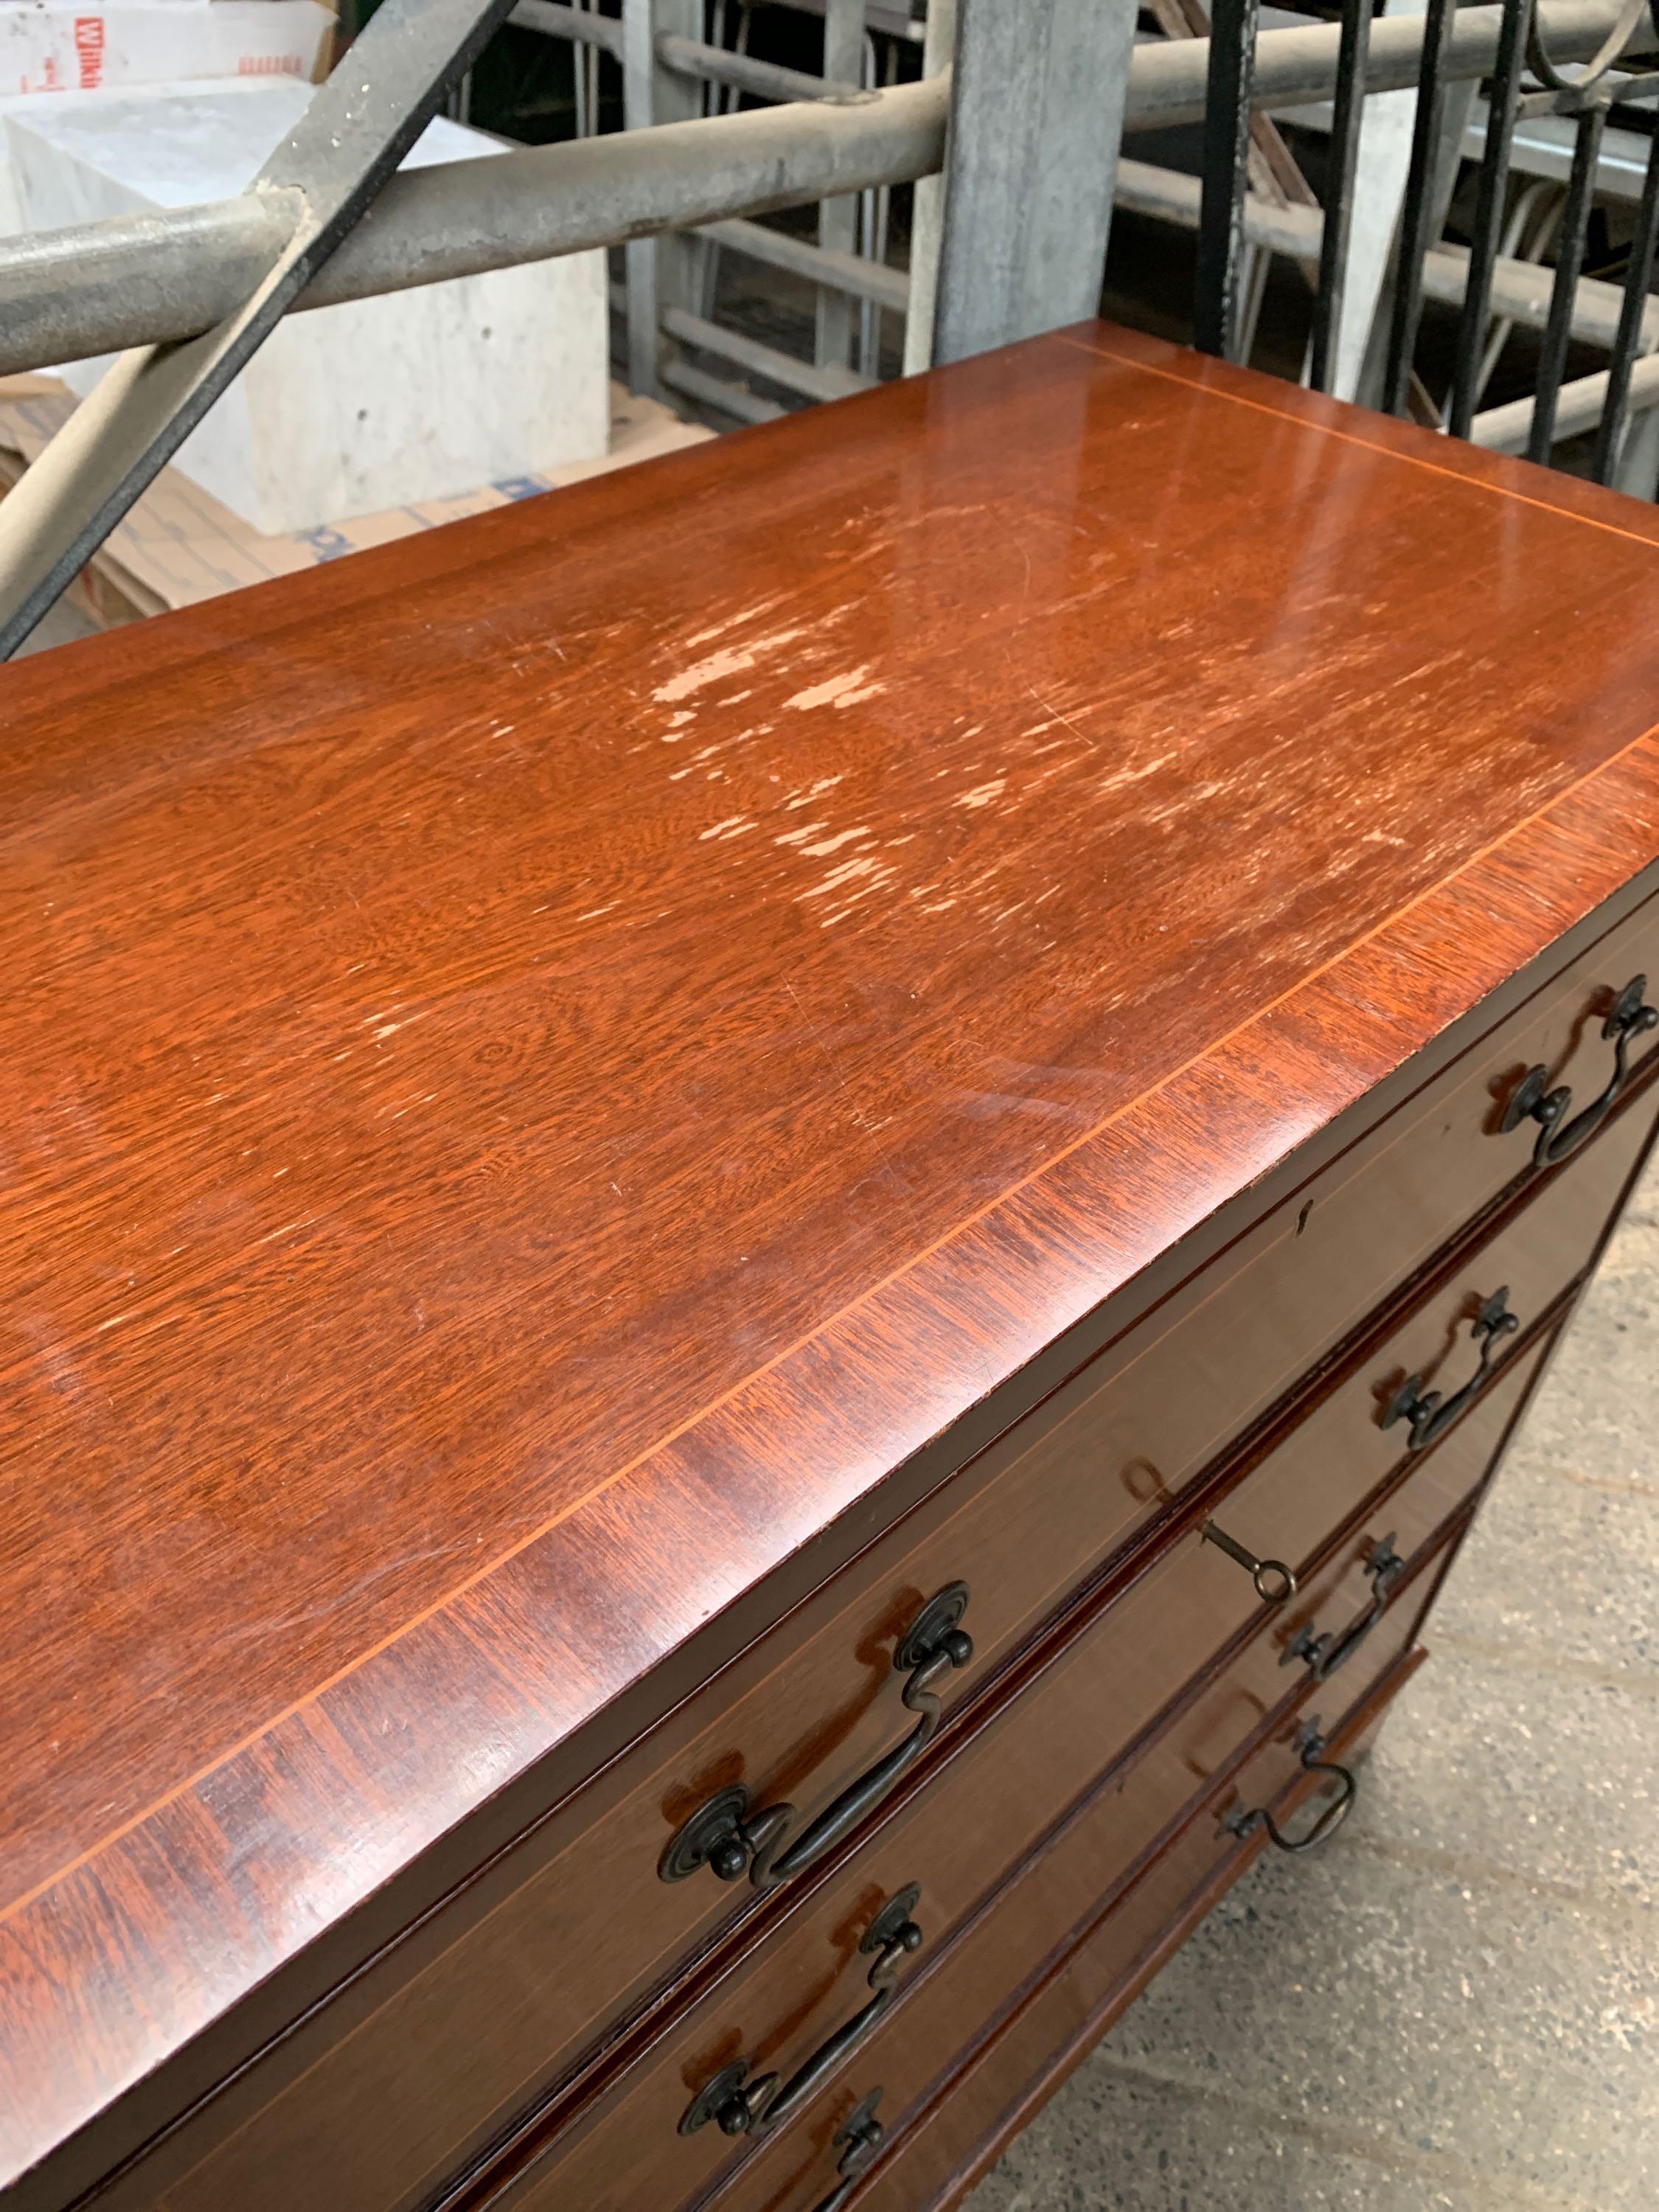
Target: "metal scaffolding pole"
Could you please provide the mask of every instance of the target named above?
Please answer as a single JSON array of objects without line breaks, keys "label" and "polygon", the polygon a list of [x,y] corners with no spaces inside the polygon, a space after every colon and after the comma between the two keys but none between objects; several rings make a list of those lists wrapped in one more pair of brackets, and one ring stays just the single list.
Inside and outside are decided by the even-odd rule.
[{"label": "metal scaffolding pole", "polygon": [[[873,185],[933,176],[942,166],[950,80],[939,76],[916,85],[514,152],[391,176],[369,213],[292,305],[301,311],[735,216],[755,215]],[[0,374],[134,344],[190,337],[233,312],[295,228],[293,206],[274,194],[82,226],[0,243]],[[1195,40],[1139,46],[1130,61],[1124,123],[1132,131],[1203,119],[1209,42]],[[1258,109],[1304,106],[1330,97],[1336,85],[1340,25],[1264,33],[1259,39],[1250,98]],[[1536,14],[1553,54],[1568,63],[1593,55],[1620,15],[1618,0],[1543,0]],[[1365,76],[1370,91],[1415,84],[1423,19],[1402,15],[1374,21]],[[1489,73],[1497,55],[1500,7],[1458,8],[1447,59],[1448,76],[1462,81]],[[1649,48],[1656,42],[1645,14],[1633,43]]]},{"label": "metal scaffolding pole", "polygon": [[[752,216],[935,172],[941,165],[949,102],[948,78],[829,101],[733,114],[404,171],[390,179],[368,216],[293,305],[298,312],[738,216]],[[219,319],[291,228],[282,210],[238,198],[207,209],[110,221],[12,240],[0,254],[0,374],[94,354],[143,340],[185,338]]]},{"label": "metal scaffolding pole", "polygon": [[[514,0],[388,0],[249,193],[219,204],[83,226],[9,242],[0,252],[0,373],[135,346],[0,507],[0,649],[10,650],[283,313],[595,247],[641,241],[636,374],[653,382],[665,305],[683,336],[710,328],[676,294],[644,304],[689,242],[663,234],[937,174],[945,164],[951,78],[869,94],[815,84],[815,97],[759,112],[721,114],[392,175],[397,161]],[[946,359],[1093,311],[1103,256],[1120,108],[1132,128],[1201,119],[1212,42],[1196,39],[1129,50],[1131,0],[1048,0],[1042,39],[1008,41],[1014,15],[996,0],[965,0],[934,352]],[[622,54],[637,113],[678,107],[702,76],[730,81],[729,58],[690,36],[696,0],[632,0],[622,25],[550,0],[519,0],[524,20]],[[1328,97],[1340,82],[1343,27],[1333,22],[1261,35],[1251,69],[1233,71],[1251,108],[1289,108]],[[1628,0],[1539,0],[1533,19],[1554,65],[1656,44],[1650,13]],[[1484,77],[1513,59],[1518,0],[1455,9],[1442,54],[1446,81]],[[1375,21],[1364,67],[1368,90],[1413,85],[1422,63],[1424,19],[1403,15]],[[833,253],[813,273],[838,289],[858,291]],[[695,9],[682,29],[663,30],[661,8]],[[1560,420],[1576,419],[1585,398],[1566,386]],[[1430,254],[1423,281],[1432,295],[1442,255]],[[1579,330],[1586,290],[1574,287],[1571,329]]]},{"label": "metal scaffolding pole", "polygon": [[[702,0],[622,0],[623,111],[629,136],[658,126],[690,124],[702,117],[702,92],[695,80],[663,60],[658,45],[664,37],[693,38],[702,27]],[[665,231],[653,237],[635,237],[627,246],[627,318],[630,386],[638,392],[660,398],[659,371],[665,311],[672,307],[689,312],[695,304],[693,250],[689,241]]]},{"label": "metal scaffolding pole", "polygon": [[[1659,298],[1650,299],[1626,341],[1621,336],[1625,289],[1603,280],[1580,276],[1572,294],[1570,334],[1581,343],[1610,351],[1628,342],[1638,353],[1659,348]],[[1200,181],[1184,173],[1126,159],[1120,164],[1118,205],[1191,230],[1198,228],[1200,211]],[[1250,195],[1243,206],[1244,234],[1249,243],[1294,259],[1304,259],[1320,252],[1324,222],[1318,211],[1279,204]],[[1537,264],[1499,256],[1492,264],[1492,306],[1503,318],[1542,332],[1547,325],[1554,296],[1551,271]],[[1422,270],[1423,295],[1443,305],[1461,306],[1468,292],[1468,249],[1443,245],[1425,255]]]},{"label": "metal scaffolding pole", "polygon": [[957,0],[954,94],[933,357],[945,362],[1091,314],[1099,299],[1134,26],[1133,0],[1048,0],[1043,9],[1010,8],[1005,0]]},{"label": "metal scaffolding pole", "polygon": [[142,345],[123,355],[28,470],[0,509],[0,658],[12,653],[257,349],[366,208],[511,7],[513,0],[387,0],[257,176],[248,198],[281,198],[289,226],[219,318],[182,343]]}]

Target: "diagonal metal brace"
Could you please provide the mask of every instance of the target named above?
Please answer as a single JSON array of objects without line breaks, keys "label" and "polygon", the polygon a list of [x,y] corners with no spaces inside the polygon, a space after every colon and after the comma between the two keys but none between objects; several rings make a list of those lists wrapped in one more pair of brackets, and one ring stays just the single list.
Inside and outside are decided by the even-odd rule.
[{"label": "diagonal metal brace", "polygon": [[386,0],[249,188],[274,216],[278,246],[267,270],[240,307],[216,326],[191,339],[123,353],[0,505],[0,659],[13,653],[261,344],[304,287],[349,233],[433,115],[450,84],[465,71],[514,0]]}]

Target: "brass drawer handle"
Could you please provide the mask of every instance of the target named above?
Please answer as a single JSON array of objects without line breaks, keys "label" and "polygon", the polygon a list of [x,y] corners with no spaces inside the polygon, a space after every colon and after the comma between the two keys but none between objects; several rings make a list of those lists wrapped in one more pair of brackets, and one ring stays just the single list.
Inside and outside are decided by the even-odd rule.
[{"label": "brass drawer handle", "polygon": [[841,2212],[857,2183],[874,2161],[885,2140],[885,2130],[873,2114],[884,2092],[879,2086],[870,2092],[833,2136],[831,2147],[844,2146],[836,2170],[842,2178],[837,2186],[816,2207],[816,2212]]},{"label": "brass drawer handle", "polygon": [[1365,1570],[1372,1583],[1371,1600],[1340,1635],[1333,1632],[1316,1633],[1310,1622],[1281,1654],[1280,1665],[1306,1661],[1314,1681],[1324,1682],[1353,1656],[1381,1620],[1408,1562],[1395,1552],[1392,1533],[1370,1547]]},{"label": "brass drawer handle", "polygon": [[1570,1085],[1547,1090],[1548,1072],[1541,1064],[1529,1068],[1507,1104],[1499,1125],[1501,1132],[1508,1134],[1529,1118],[1540,1125],[1533,1155],[1534,1166],[1551,1166],[1568,1158],[1594,1134],[1623,1091],[1632,1075],[1627,1059],[1632,1039],[1659,1025],[1659,1009],[1645,1003],[1646,976],[1638,974],[1617,996],[1601,1029],[1602,1038],[1614,1042],[1614,1068],[1604,1090],[1573,1119],[1565,1120],[1572,1095]]},{"label": "brass drawer handle", "polygon": [[1284,1562],[1275,1559],[1259,1559],[1210,1520],[1204,1522],[1200,1539],[1217,1547],[1249,1573],[1257,1595],[1265,1604],[1280,1605],[1296,1595],[1297,1585],[1296,1576]]},{"label": "brass drawer handle", "polygon": [[854,2015],[830,2034],[786,2082],[775,2071],[750,2078],[748,2062],[741,2058],[720,2070],[695,2096],[678,2123],[678,2133],[690,2136],[713,2121],[727,2136],[759,2135],[780,2125],[810,2101],[822,2084],[873,2032],[892,2002],[903,1960],[924,1941],[922,1930],[910,1916],[920,1895],[919,1885],[910,1885],[893,1897],[876,1917],[860,1943],[860,1953],[876,1954],[866,1980],[872,1994]]},{"label": "brass drawer handle", "polygon": [[1409,1423],[1407,1450],[1421,1451],[1443,1434],[1483,1391],[1492,1376],[1493,1355],[1501,1339],[1519,1328],[1519,1318],[1507,1310],[1508,1288],[1501,1286],[1480,1309],[1471,1326],[1471,1338],[1480,1345],[1480,1359],[1475,1373],[1449,1398],[1437,1392],[1423,1393],[1421,1376],[1410,1376],[1392,1395],[1383,1410],[1380,1425],[1386,1430],[1403,1419]]},{"label": "brass drawer handle", "polygon": [[793,1806],[784,1802],[750,1814],[750,1792],[740,1785],[720,1791],[696,1811],[670,1839],[659,1861],[659,1878],[672,1882],[684,1879],[707,1863],[721,1881],[737,1881],[747,1874],[755,1888],[766,1890],[806,1870],[857,1826],[906,1772],[936,1732],[942,1716],[938,1688],[951,1672],[967,1665],[974,1656],[971,1638],[958,1626],[970,1595],[966,1583],[949,1584],[923,1607],[897,1645],[893,1665],[909,1675],[901,1696],[902,1705],[921,1717],[911,1734],[853,1783],[783,1850],[799,1817]]},{"label": "brass drawer handle", "polygon": [[1293,1741],[1306,1771],[1336,1776],[1340,1785],[1339,1793],[1302,1837],[1288,1838],[1279,1827],[1267,1808],[1237,1811],[1223,1823],[1224,1829],[1243,1838],[1262,1827],[1276,1849],[1292,1854],[1308,1851],[1326,1841],[1348,1816],[1357,1796],[1358,1780],[1352,1770],[1322,1758],[1327,1741],[1319,1731],[1317,1716],[1306,1722]]}]

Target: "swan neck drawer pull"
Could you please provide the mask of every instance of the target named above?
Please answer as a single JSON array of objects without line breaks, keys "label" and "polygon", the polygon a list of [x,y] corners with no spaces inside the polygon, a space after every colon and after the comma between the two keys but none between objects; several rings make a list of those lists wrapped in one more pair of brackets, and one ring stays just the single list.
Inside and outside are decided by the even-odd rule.
[{"label": "swan neck drawer pull", "polygon": [[1617,995],[1601,1028],[1602,1037],[1614,1044],[1614,1066],[1604,1090],[1576,1116],[1567,1119],[1572,1095],[1570,1086],[1548,1089],[1548,1070],[1540,1064],[1529,1068],[1509,1101],[1498,1126],[1507,1134],[1530,1119],[1540,1125],[1532,1159],[1536,1167],[1552,1166],[1567,1158],[1595,1133],[1632,1079],[1628,1052],[1633,1038],[1659,1025],[1659,1009],[1645,1003],[1646,977],[1639,973]]},{"label": "swan neck drawer pull", "polygon": [[1201,1532],[1202,1540],[1218,1547],[1250,1575],[1257,1596],[1266,1604],[1280,1605],[1296,1595],[1297,1584],[1294,1572],[1284,1563],[1276,1559],[1260,1559],[1211,1521],[1205,1522]]},{"label": "swan neck drawer pull", "polygon": [[1481,1305],[1471,1326],[1470,1337],[1480,1346],[1480,1363],[1474,1374],[1449,1398],[1437,1392],[1424,1392],[1422,1376],[1409,1376],[1389,1397],[1382,1415],[1381,1426],[1386,1430],[1403,1419],[1409,1424],[1407,1450],[1419,1452],[1438,1439],[1482,1393],[1492,1376],[1494,1354],[1502,1339],[1519,1329],[1519,1318],[1508,1310],[1508,1288],[1503,1286]]},{"label": "swan neck drawer pull", "polygon": [[966,1583],[949,1584],[922,1607],[897,1645],[893,1665],[908,1676],[900,1699],[919,1719],[905,1740],[871,1766],[790,1842],[799,1818],[793,1805],[780,1803],[751,1814],[750,1792],[741,1785],[722,1790],[700,1808],[670,1839],[659,1861],[659,1878],[670,1882],[683,1880],[707,1863],[722,1881],[748,1878],[757,1889],[767,1890],[808,1869],[851,1832],[892,1789],[936,1733],[942,1715],[939,1689],[952,1672],[966,1666],[973,1657],[973,1641],[959,1625],[970,1595]]},{"label": "swan neck drawer pull", "polygon": [[1275,1848],[1291,1854],[1310,1850],[1326,1841],[1346,1820],[1356,1799],[1358,1781],[1352,1770],[1322,1757],[1327,1745],[1315,1716],[1304,1724],[1293,1741],[1305,1771],[1336,1777],[1340,1791],[1304,1834],[1296,1838],[1287,1837],[1279,1827],[1271,1812],[1266,1808],[1237,1810],[1223,1822],[1224,1829],[1243,1838],[1261,1828]]},{"label": "swan neck drawer pull", "polygon": [[1396,1551],[1392,1534],[1370,1546],[1365,1571],[1372,1583],[1371,1599],[1342,1632],[1316,1633],[1311,1623],[1304,1626],[1280,1656],[1281,1666],[1305,1661],[1314,1680],[1322,1683],[1335,1673],[1361,1646],[1381,1620],[1408,1564]]},{"label": "swan neck drawer pull", "polygon": [[892,2002],[903,1960],[924,1942],[922,1930],[910,1916],[921,1893],[919,1885],[910,1885],[893,1897],[876,1917],[860,1943],[860,1953],[876,1954],[866,1979],[872,1994],[853,2017],[830,2035],[786,2082],[775,2071],[750,2077],[747,2061],[740,2058],[721,2069],[696,2094],[681,2118],[678,2132],[691,2136],[713,2121],[726,2136],[760,2135],[782,2124],[811,2100],[823,2082],[872,2033]]}]

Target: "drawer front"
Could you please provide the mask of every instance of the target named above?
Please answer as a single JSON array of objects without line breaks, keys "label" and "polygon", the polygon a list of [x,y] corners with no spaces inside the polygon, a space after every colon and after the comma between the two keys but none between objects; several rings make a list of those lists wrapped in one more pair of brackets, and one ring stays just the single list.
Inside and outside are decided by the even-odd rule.
[{"label": "drawer front", "polygon": [[[604,2181],[595,2197],[586,2171],[545,2170],[488,2199],[487,2212],[561,2212],[571,2204],[682,2207],[716,2203],[723,2212],[814,2212],[836,2180],[836,2134],[872,2087],[883,2090],[882,2116],[891,2125],[918,2104],[1026,1984],[1041,1980],[1070,1947],[1100,1923],[1126,1973],[1195,1890],[1247,1845],[1221,1823],[1278,1801],[1287,1784],[1304,1778],[1297,1739],[1309,1705],[1292,1697],[1263,1724],[1259,1718],[1249,1750],[1224,1777],[1188,1792],[1188,1813],[1160,1853],[1138,1866],[1125,1858],[1121,1834],[1126,1800],[1114,1789],[1094,1792],[939,1955],[920,1958],[900,2000],[794,2124],[757,2142],[714,2188],[645,2177],[637,2166],[627,2181]],[[1408,1644],[1428,1575],[1419,1573],[1391,1613],[1340,1705],[1351,1707]],[[1339,1709],[1327,1705],[1334,1734]]]},{"label": "drawer front", "polygon": [[[927,1954],[946,1943],[1085,1790],[1113,1815],[1093,1862],[1103,1881],[1119,1881],[1181,1820],[1273,1712],[1302,1686],[1345,1705],[1394,1610],[1382,1610],[1397,1582],[1369,1571],[1379,1540],[1391,1534],[1402,1567],[1431,1549],[1479,1484],[1546,1347],[1533,1341],[1466,1419],[1405,1471],[1376,1513],[1327,1552],[1285,1618],[1258,1619],[1243,1651],[1218,1653],[1213,1573],[1223,1556],[1194,1538],[1161,1557],[951,1758],[838,1872],[799,1903],[711,1992],[637,2059],[612,2089],[548,2150],[543,2189],[593,2212],[681,2203],[738,2155],[714,2124],[678,2134],[694,2100],[740,2057],[752,2079],[772,2070],[787,2080],[870,2002],[869,1958],[857,1948],[893,1899],[916,1893],[908,1911]],[[1318,1681],[1292,1647],[1298,1630],[1345,1649]],[[1211,1673],[1168,1719],[1160,1717],[1194,1667],[1212,1661]]]},{"label": "drawer front", "polygon": [[[1659,932],[1659,908],[1644,908],[1532,1000],[1514,1022],[1237,1241],[1223,1256],[906,1516],[352,1986],[112,2192],[111,2212],[163,2203],[173,2212],[288,2212],[295,2190],[325,2174],[336,2212],[407,2212],[465,2164],[713,1935],[751,1893],[702,1867],[679,1881],[658,1877],[664,1846],[720,1793],[741,1787],[751,1811],[782,1802],[800,1808],[799,1829],[921,1727],[895,1656],[930,1599],[959,1581],[973,1592],[963,1623],[975,1656],[929,1686],[948,1717],[1076,1586],[1148,1528],[1316,1358],[1352,1333],[1382,1291],[1406,1279],[1485,1198],[1527,1165],[1527,1131],[1496,1133],[1497,1098],[1537,1054],[1584,1093],[1613,1051],[1598,1036],[1604,979],[1623,983]],[[1635,1123],[1624,1114],[1571,1166],[1537,1181],[1539,1200],[1573,1177],[1558,1276],[1583,1262],[1615,1194],[1609,1146]],[[1340,1516],[1333,1510],[1304,1532],[1304,1550]]]},{"label": "drawer front", "polygon": [[[1655,1107],[1646,1093],[1633,1101],[1578,1158],[1535,1186],[1485,1235],[1413,1290],[1410,1309],[1326,1373],[1312,1406],[1301,1407],[1288,1431],[1270,1431],[1242,1456],[1231,1486],[1213,1505],[1207,1527],[1257,1559],[1281,1562],[1294,1574],[1389,1476],[1494,1391],[1511,1358],[1581,1273],[1651,1136]],[[1213,1618],[1238,1622],[1258,1600],[1249,1572],[1196,1531],[1191,1540],[1210,1553],[1204,1577]],[[1279,1578],[1263,1576],[1263,1587],[1276,1594]],[[1283,1608],[1294,1616],[1299,1597]]]},{"label": "drawer front", "polygon": [[[876,2108],[889,2121],[885,2154],[863,2171],[864,2186],[836,2200],[823,2177],[842,2182],[837,2165],[848,2153],[833,2139],[853,2117],[818,2130],[831,2136],[794,2187],[766,2186],[745,2198],[740,2187],[718,2201],[723,2212],[922,2212],[957,2203],[1076,2063],[1110,2027],[1243,1870],[1249,1856],[1232,1852],[1205,1866],[1204,1824],[1182,1840],[1191,1858],[1154,1890],[1152,1879],[1084,1936],[1048,1978],[1022,1990],[993,2035],[908,2113],[889,2095]],[[1338,1731],[1329,1755],[1352,1768],[1425,1654],[1399,1621],[1391,1626],[1392,1658]],[[1283,1768],[1266,1759],[1261,1789],[1253,1776],[1235,1788],[1239,1803],[1259,1803]],[[1298,1832],[1317,1813],[1313,1806],[1284,1820]],[[1176,1896],[1196,1868],[1198,1882]],[[1300,1778],[1291,1787],[1306,1794],[1312,1785]]]}]

